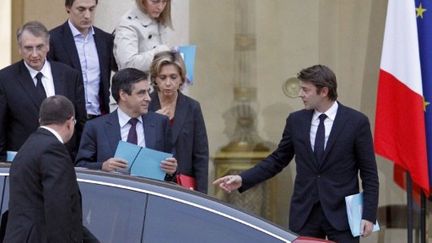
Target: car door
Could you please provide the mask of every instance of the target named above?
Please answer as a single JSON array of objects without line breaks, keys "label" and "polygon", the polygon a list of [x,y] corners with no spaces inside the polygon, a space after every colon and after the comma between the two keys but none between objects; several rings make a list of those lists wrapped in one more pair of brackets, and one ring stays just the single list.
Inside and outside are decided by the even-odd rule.
[{"label": "car door", "polygon": [[142,228],[145,212],[147,198],[147,194],[107,184],[101,184],[96,181],[84,181],[78,180],[82,196],[83,216],[83,225],[101,242],[108,243],[113,242],[141,242],[142,234]]},{"label": "car door", "polygon": [[143,242],[224,242],[228,243],[271,242],[289,242],[266,232],[258,227],[252,222],[245,222],[236,218],[230,214],[233,210],[225,211],[227,212],[212,210],[204,205],[201,205],[196,202],[189,202],[180,200],[174,197],[160,197],[156,195],[149,195],[144,226]]}]

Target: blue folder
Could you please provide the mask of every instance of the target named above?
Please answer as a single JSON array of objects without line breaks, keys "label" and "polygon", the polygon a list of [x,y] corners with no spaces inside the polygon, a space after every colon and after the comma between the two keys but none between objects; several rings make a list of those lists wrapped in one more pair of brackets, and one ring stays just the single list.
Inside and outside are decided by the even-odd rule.
[{"label": "blue folder", "polygon": [[7,151],[7,156],[6,161],[8,162],[12,162],[14,159],[17,153],[16,151]]},{"label": "blue folder", "polygon": [[122,141],[119,141],[114,157],[123,159],[128,162],[128,166],[127,171],[122,171],[128,173],[134,176],[138,176],[161,180],[164,180],[165,176],[165,172],[160,168],[161,161],[167,158],[172,157],[172,154],[162,152],[143,147],[133,144]]},{"label": "blue folder", "polygon": [[196,51],[196,46],[194,45],[183,45],[185,46],[180,46],[179,45],[178,50],[181,54],[185,63],[186,69],[186,73],[187,81],[189,84],[193,84],[194,78],[194,70]]},{"label": "blue folder", "polygon": [[[354,237],[360,236],[361,234],[360,229],[361,231],[361,224],[363,208],[363,192],[362,192],[348,196],[345,197],[346,207],[348,219],[349,224],[351,232]],[[380,229],[379,225],[377,220],[373,228],[373,232],[377,231],[381,230]]]}]

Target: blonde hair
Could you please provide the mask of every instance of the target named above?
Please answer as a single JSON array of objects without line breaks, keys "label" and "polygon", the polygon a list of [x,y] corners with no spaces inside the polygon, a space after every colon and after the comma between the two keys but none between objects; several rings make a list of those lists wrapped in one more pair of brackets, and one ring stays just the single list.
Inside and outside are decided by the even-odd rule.
[{"label": "blonde hair", "polygon": [[182,57],[179,52],[173,51],[165,51],[159,53],[155,55],[150,67],[150,76],[152,84],[156,86],[156,78],[161,71],[163,66],[169,65],[173,65],[178,68],[177,69],[181,78],[182,82],[181,85],[183,85],[186,80],[186,70],[184,61]]},{"label": "blonde hair", "polygon": [[[171,14],[171,0],[166,0],[166,4],[164,9],[160,15],[156,20],[163,25],[171,28],[172,30],[173,28]],[[146,3],[145,5],[144,1],[147,3],[148,0],[140,0],[136,0],[136,3],[140,10],[145,13],[147,14]]]}]

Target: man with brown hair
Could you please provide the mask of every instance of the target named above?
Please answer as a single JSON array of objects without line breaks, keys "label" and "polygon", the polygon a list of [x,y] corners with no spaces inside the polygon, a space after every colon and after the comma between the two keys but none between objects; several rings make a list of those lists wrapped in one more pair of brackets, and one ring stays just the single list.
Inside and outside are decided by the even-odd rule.
[{"label": "man with brown hair", "polygon": [[305,109],[293,113],[288,116],[282,138],[276,150],[270,155],[254,167],[243,172],[239,175],[230,175],[220,178],[213,182],[228,192],[237,189],[242,192],[263,181],[279,173],[295,157],[297,173],[291,202],[289,228],[300,235],[322,238],[327,238],[336,242],[359,242],[359,237],[353,237],[349,227],[345,203],[345,197],[359,192],[359,184],[358,175],[360,174],[364,196],[364,206],[361,225],[362,236],[366,237],[371,233],[376,220],[379,185],[371,132],[368,118],[361,113],[343,105],[338,101],[336,76],[329,68],[323,65],[315,65],[301,70],[297,77],[300,81],[300,88],[299,96],[304,103]]},{"label": "man with brown hair", "polygon": [[92,119],[101,115],[109,113],[110,81],[111,70],[116,68],[115,62],[113,56],[113,35],[93,26],[98,0],[65,0],[65,7],[69,17],[67,21],[61,25],[51,30],[50,52],[48,54],[48,59],[51,60],[61,62],[79,71],[82,75],[85,94],[85,105],[87,113],[87,119]]}]

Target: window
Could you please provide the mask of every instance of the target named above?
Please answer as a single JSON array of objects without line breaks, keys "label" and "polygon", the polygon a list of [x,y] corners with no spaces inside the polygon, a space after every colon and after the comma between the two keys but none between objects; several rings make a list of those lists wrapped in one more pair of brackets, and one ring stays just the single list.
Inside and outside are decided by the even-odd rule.
[{"label": "window", "polygon": [[144,237],[143,242],[233,242],[237,243],[246,242],[282,242],[276,239],[271,236],[256,230],[248,226],[207,211],[202,209],[167,199],[154,196],[149,196],[148,206],[146,212],[146,218],[144,228]]},{"label": "window", "polygon": [[82,196],[83,210],[83,224],[99,241],[108,243],[111,242],[141,242],[141,237],[147,196],[146,194],[113,187],[84,183],[79,183]]}]

